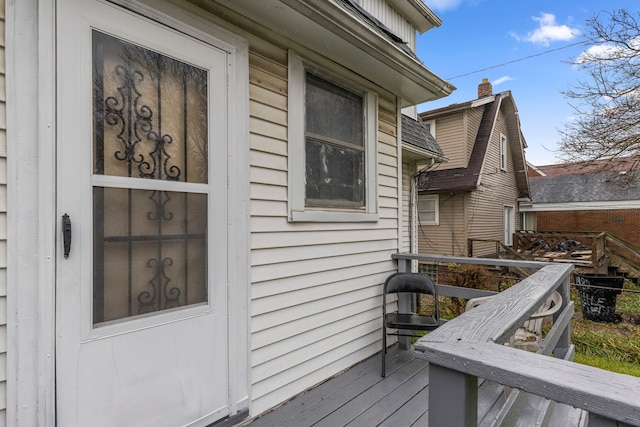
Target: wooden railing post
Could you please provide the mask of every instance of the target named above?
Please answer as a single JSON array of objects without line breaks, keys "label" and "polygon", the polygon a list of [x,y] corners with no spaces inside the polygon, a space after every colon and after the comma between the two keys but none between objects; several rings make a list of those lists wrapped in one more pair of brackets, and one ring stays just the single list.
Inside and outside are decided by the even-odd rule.
[{"label": "wooden railing post", "polygon": [[453,370],[434,364],[429,364],[429,389],[428,406],[429,410],[428,425],[446,427],[477,427],[478,385],[477,377]]}]

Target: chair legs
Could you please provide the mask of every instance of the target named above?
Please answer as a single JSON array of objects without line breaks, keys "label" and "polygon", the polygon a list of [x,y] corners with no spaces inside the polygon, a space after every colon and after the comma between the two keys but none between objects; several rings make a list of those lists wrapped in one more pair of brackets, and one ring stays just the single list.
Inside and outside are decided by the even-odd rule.
[{"label": "chair legs", "polygon": [[386,326],[383,321],[382,332],[382,349],[381,353],[382,363],[382,377],[385,378],[386,376],[386,357],[387,349],[386,330]]}]

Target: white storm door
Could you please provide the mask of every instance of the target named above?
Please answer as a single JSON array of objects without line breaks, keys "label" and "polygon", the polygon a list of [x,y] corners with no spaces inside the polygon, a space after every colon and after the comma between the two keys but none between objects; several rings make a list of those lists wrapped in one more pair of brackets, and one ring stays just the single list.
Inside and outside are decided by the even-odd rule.
[{"label": "white storm door", "polygon": [[[56,285],[56,404],[58,426],[164,426],[207,425],[229,414],[229,376],[227,298],[227,89],[228,57],[225,51],[111,5],[93,0],[61,0],[57,1],[57,210],[60,221]],[[65,232],[64,214],[71,230]]]}]

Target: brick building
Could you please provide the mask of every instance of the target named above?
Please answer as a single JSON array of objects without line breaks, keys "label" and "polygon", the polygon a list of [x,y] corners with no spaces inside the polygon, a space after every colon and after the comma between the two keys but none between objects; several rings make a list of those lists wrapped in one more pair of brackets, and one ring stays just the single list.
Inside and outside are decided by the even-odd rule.
[{"label": "brick building", "polygon": [[640,176],[634,169],[634,162],[627,160],[607,162],[606,166],[601,162],[582,164],[567,164],[529,167],[529,175],[532,202],[520,205],[521,212],[534,213],[535,221],[534,226],[536,231],[609,232],[635,246],[640,247],[640,188],[639,184]]}]

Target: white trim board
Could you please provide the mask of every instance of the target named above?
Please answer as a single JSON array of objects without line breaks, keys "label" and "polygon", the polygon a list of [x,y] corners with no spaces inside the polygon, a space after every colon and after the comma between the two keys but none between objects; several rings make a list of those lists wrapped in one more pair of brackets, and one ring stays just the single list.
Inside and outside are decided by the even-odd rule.
[{"label": "white trim board", "polygon": [[599,201],[577,202],[555,203],[545,203],[523,204],[519,205],[519,212],[561,211],[571,211],[580,210],[584,211],[593,210],[611,210],[634,209],[640,209],[640,200],[629,200],[625,201]]}]

